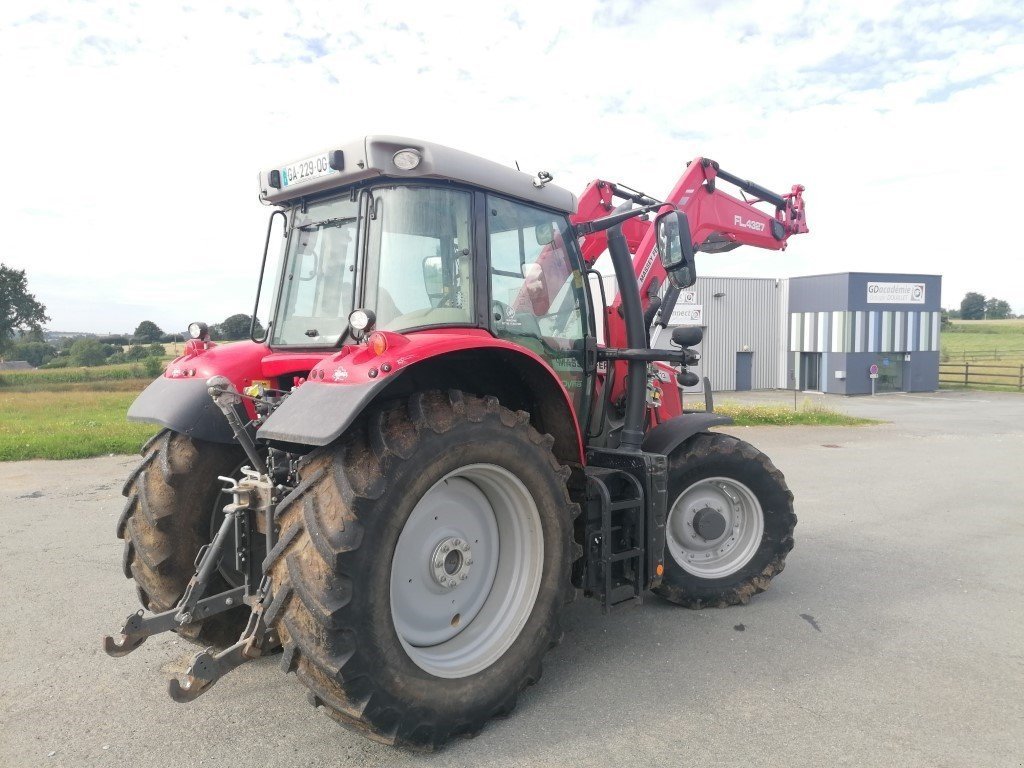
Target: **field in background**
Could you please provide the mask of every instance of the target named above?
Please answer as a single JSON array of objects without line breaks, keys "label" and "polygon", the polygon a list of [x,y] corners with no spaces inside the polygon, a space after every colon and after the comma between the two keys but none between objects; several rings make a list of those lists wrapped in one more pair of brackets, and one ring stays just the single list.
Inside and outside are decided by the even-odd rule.
[{"label": "field in background", "polygon": [[124,419],[128,406],[151,379],[127,378],[64,383],[51,380],[51,374],[67,374],[75,369],[58,370],[15,374],[37,379],[27,385],[16,385],[7,380],[13,375],[4,374],[5,381],[0,387],[0,461],[7,461],[42,458],[49,459],[84,458],[108,454],[125,454],[137,452],[142,445],[157,429],[156,425],[129,423]]},{"label": "field in background", "polygon": [[1001,390],[1021,389],[1024,382],[1024,319],[1009,320],[952,320],[950,328],[941,331],[940,384],[943,388],[962,387],[968,382],[968,386]]}]

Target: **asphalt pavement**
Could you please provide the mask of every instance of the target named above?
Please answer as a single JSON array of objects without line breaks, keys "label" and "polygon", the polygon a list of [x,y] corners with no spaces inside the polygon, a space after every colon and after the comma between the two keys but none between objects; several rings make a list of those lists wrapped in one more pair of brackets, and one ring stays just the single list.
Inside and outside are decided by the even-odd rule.
[{"label": "asphalt pavement", "polygon": [[[1024,395],[979,392],[822,399],[844,411],[887,421],[866,427],[730,428],[769,454],[784,473],[796,497],[796,547],[771,589],[744,607],[692,612],[653,598],[603,616],[595,602],[580,599],[564,616],[564,642],[546,657],[544,676],[510,717],[492,722],[477,738],[460,740],[431,756],[378,745],[340,727],[309,705],[299,681],[280,672],[275,656],[240,667],[192,705],[175,704],[166,694],[166,678],[185,667],[196,648],[172,635],[156,636],[126,658],[112,659],[100,650],[100,635],[114,633],[137,599],[120,569],[121,543],[114,538],[122,482],[138,459],[116,456],[81,461],[0,463],[0,639],[0,765],[7,766],[442,766],[1023,766],[1024,757]],[[719,399],[792,402],[786,393],[756,393]]]}]

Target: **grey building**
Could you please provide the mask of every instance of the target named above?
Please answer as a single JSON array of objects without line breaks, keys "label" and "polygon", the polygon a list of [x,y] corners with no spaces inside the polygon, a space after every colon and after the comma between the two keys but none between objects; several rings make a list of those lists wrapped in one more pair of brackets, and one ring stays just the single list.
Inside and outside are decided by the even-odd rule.
[{"label": "grey building", "polygon": [[851,395],[871,393],[873,384],[876,391],[932,391],[938,389],[941,276],[929,275],[854,272],[791,278],[789,282],[789,344],[792,379],[800,389]]},{"label": "grey building", "polygon": [[[932,391],[938,388],[941,276],[882,273],[840,273],[783,279],[701,277],[693,288],[683,294],[673,313],[671,325],[703,325],[705,332],[697,374],[708,377],[714,391],[761,389],[801,389],[851,395],[886,391]],[[669,347],[668,331],[651,340],[655,347]]]}]

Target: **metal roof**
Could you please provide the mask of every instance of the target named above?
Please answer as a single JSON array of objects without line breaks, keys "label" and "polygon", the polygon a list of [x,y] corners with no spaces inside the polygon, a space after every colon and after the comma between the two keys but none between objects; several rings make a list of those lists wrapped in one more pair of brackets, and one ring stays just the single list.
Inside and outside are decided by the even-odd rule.
[{"label": "metal roof", "polygon": [[[531,175],[456,149],[426,141],[394,136],[367,136],[362,139],[338,145],[294,162],[261,171],[259,176],[261,200],[274,205],[374,178],[429,180],[434,179],[460,182],[567,213],[575,213],[578,199],[572,192],[550,183],[537,188]],[[394,159],[399,150],[414,150],[422,158],[414,169],[403,170],[396,166]]]}]

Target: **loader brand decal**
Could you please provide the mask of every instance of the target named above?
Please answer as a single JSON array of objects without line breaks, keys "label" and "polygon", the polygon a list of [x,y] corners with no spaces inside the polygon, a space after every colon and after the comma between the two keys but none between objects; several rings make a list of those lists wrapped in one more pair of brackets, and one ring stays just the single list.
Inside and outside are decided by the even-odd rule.
[{"label": "loader brand decal", "polygon": [[651,252],[645,264],[640,273],[638,280],[638,286],[642,287],[658,255],[658,251],[655,247]]},{"label": "loader brand decal", "polygon": [[734,222],[735,226],[752,230],[762,232],[766,229],[766,225],[762,222],[748,219],[744,219],[739,215],[734,215]]},{"label": "loader brand decal", "polygon": [[921,283],[868,282],[866,298],[867,303],[924,304],[926,299],[926,285]]}]

